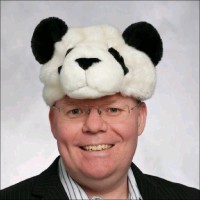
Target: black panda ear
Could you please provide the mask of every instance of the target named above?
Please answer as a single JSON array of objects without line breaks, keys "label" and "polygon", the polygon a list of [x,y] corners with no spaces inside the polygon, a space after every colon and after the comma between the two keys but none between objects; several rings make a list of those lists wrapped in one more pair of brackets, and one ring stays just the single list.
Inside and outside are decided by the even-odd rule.
[{"label": "black panda ear", "polygon": [[31,41],[31,45],[32,51],[34,55],[36,60],[41,64],[43,64],[50,60],[53,54],[54,50],[54,44],[59,41],[60,41],[63,35],[67,32],[68,28],[64,21],[56,17],[48,17],[50,18],[43,19],[36,27],[33,33],[33,35]]},{"label": "black panda ear", "polygon": [[150,24],[146,22],[137,22],[139,23],[135,23],[126,28],[122,35],[125,41],[128,45],[133,47],[137,49],[146,53],[151,59],[155,66],[156,66],[161,59],[163,54],[163,46],[162,41],[159,34],[155,28]]}]

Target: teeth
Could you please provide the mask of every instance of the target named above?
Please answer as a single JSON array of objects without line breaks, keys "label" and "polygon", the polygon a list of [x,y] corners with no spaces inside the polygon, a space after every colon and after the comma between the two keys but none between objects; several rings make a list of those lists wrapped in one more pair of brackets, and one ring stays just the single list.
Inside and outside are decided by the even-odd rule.
[{"label": "teeth", "polygon": [[108,149],[112,147],[113,145],[104,144],[102,145],[95,145],[83,146],[82,148],[87,151],[99,151]]}]

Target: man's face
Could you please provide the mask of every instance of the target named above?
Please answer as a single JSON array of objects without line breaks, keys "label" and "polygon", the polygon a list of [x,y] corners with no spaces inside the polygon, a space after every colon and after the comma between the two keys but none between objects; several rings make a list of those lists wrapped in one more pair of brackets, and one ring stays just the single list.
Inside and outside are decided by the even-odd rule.
[{"label": "man's face", "polygon": [[[136,149],[138,136],[142,133],[145,125],[146,115],[146,107],[144,103],[142,103],[129,112],[124,120],[116,123],[109,123],[103,120],[96,109],[92,109],[84,120],[71,120],[69,121],[65,120],[64,114],[57,109],[50,108],[50,120],[52,132],[57,141],[58,148],[66,169],[71,176],[73,178],[80,183],[84,184],[86,182],[92,183],[93,180],[111,180],[116,181],[126,175]],[[126,97],[116,94],[117,95],[107,96],[97,99],[91,99],[79,100],[66,97],[56,102],[56,107],[62,107],[69,104],[86,105],[93,107],[98,107],[107,104],[127,106],[127,105],[131,108],[137,105],[137,101],[132,98]]]}]

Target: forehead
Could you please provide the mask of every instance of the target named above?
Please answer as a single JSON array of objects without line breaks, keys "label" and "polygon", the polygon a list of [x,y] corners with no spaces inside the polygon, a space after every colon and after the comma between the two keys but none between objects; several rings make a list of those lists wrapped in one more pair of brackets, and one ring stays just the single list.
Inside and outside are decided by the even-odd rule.
[{"label": "forehead", "polygon": [[55,103],[64,103],[81,104],[94,105],[110,103],[118,102],[123,103],[132,103],[137,101],[134,98],[130,97],[125,97],[120,94],[114,94],[116,95],[105,96],[100,98],[94,99],[74,99],[67,96],[66,96],[60,100]]}]

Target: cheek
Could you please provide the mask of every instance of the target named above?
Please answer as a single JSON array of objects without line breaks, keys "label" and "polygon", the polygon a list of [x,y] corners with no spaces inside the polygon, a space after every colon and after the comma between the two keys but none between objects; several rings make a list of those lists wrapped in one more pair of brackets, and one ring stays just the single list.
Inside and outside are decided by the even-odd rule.
[{"label": "cheek", "polygon": [[129,119],[124,122],[120,124],[115,124],[117,125],[113,126],[113,130],[120,136],[123,141],[125,141],[130,142],[128,141],[136,138],[137,138],[138,134],[138,132],[137,119]]},{"label": "cheek", "polygon": [[76,138],[80,132],[80,126],[78,124],[74,125],[71,123],[68,124],[67,122],[61,120],[57,120],[59,121],[55,122],[55,133],[57,142],[59,146],[61,145],[65,145],[66,147],[74,144],[76,140]]},{"label": "cheek", "polygon": [[67,163],[75,164],[76,160],[77,159],[73,159],[76,157],[77,147],[76,145],[77,137],[80,136],[80,127],[78,124],[74,125],[61,122],[57,122],[56,128],[56,132],[57,138],[56,137],[57,142],[58,150],[63,160]]},{"label": "cheek", "polygon": [[[137,146],[138,136],[138,128],[135,122],[131,121],[126,121],[125,123],[116,125],[114,129],[113,127],[115,134],[117,134],[119,138],[120,136],[120,141],[117,145],[117,151],[115,155],[116,159],[117,160],[118,160],[127,166],[129,166],[133,158]],[[127,156],[124,156],[125,155]]]},{"label": "cheek", "polygon": [[133,118],[133,119],[130,118],[123,123],[116,126],[115,125],[115,130],[114,130],[117,135],[121,138],[122,149],[123,147],[124,151],[131,152],[133,153],[135,150],[137,145],[138,137],[138,123],[137,118]]}]

